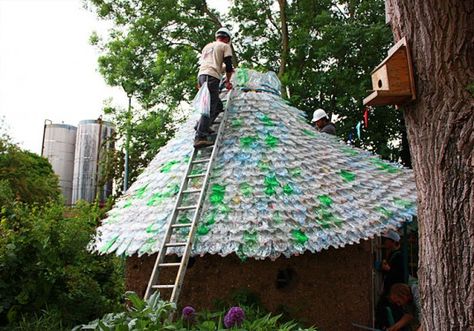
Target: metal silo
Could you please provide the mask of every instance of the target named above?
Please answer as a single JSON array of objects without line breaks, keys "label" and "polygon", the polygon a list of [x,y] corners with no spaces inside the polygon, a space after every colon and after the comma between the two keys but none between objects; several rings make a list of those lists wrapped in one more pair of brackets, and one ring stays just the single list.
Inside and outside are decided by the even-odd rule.
[{"label": "metal silo", "polygon": [[44,125],[43,142],[41,155],[49,160],[55,173],[58,175],[59,179],[60,187],[65,199],[65,204],[70,205],[72,200],[73,175],[74,165],[74,158],[77,128],[71,125],[63,124],[54,124],[50,121],[46,120]]},{"label": "metal silo", "polygon": [[103,121],[99,118],[98,120],[84,120],[79,123],[77,132],[74,167],[72,199],[72,203],[76,203],[79,200],[94,201],[96,197],[102,202],[112,193],[112,182],[110,181],[98,187],[103,181],[101,168],[108,154],[107,153],[112,147],[111,137],[114,131],[113,126],[110,122]]}]

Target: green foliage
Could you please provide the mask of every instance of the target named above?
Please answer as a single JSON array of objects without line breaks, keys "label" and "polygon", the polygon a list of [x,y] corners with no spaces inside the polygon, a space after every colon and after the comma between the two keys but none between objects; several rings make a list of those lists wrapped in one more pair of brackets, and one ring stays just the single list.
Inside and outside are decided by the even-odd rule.
[{"label": "green foliage", "polygon": [[4,209],[8,205],[14,200],[15,196],[15,195],[12,189],[8,180],[4,179],[0,179],[0,204]]},{"label": "green foliage", "polygon": [[[217,23],[204,19],[208,10],[202,1],[189,0],[181,1],[123,1],[85,0],[85,4],[95,11],[99,17],[111,20],[116,24],[105,40],[95,33],[90,37],[90,43],[102,51],[98,61],[100,71],[109,85],[122,87],[126,94],[138,103],[131,116],[127,110],[108,108],[112,115],[112,121],[118,130],[116,140],[126,142],[115,156],[115,163],[113,177],[121,188],[124,169],[123,165],[125,145],[129,144],[129,181],[133,182],[138,175],[162,146],[170,139],[174,132],[173,122],[177,121],[176,110],[181,102],[191,100],[194,95],[197,70],[196,55],[209,39],[209,33]],[[197,37],[194,41],[189,41],[190,34]]]},{"label": "green foliage", "polygon": [[[8,331],[42,331],[46,330],[63,331],[68,331],[72,328],[65,326],[61,320],[61,313],[57,310],[47,310],[42,310],[39,314],[35,312],[33,315],[27,316],[23,315],[19,321],[14,325],[8,325]],[[1,328],[0,326],[0,330],[4,330]]]},{"label": "green foliage", "polygon": [[[35,319],[34,314],[44,309],[59,314],[65,325],[91,319],[115,308],[123,290],[121,261],[117,257],[92,255],[85,249],[94,233],[98,221],[103,213],[97,206],[84,203],[76,206],[74,210],[65,210],[61,204],[51,202],[41,206],[15,202],[7,208],[3,208],[0,215],[0,325],[8,322],[11,327],[31,318]],[[42,316],[36,317],[37,323],[43,323]]]},{"label": "green foliage", "polygon": [[[116,131],[113,139],[116,146],[119,139],[126,139],[127,134],[130,133],[129,144],[129,183],[133,182],[158,152],[161,147],[165,145],[175,132],[175,127],[173,124],[172,113],[165,109],[158,111],[147,111],[138,112],[129,117],[127,112],[111,107],[107,107],[106,113],[114,124]],[[111,151],[112,154],[106,159],[113,160],[108,166],[103,168],[108,170],[103,177],[105,179],[114,179],[119,189],[123,186],[123,176],[124,168],[123,163],[126,145],[123,143],[118,151]]]},{"label": "green foliage", "polygon": [[250,307],[261,308],[263,307],[261,301],[260,297],[254,292],[253,292],[246,288],[241,288],[234,291],[231,296],[232,298],[232,302],[236,304],[245,306]]},{"label": "green foliage", "polygon": [[91,42],[103,52],[99,58],[99,69],[109,84],[115,86],[121,86],[127,94],[136,97],[146,110],[159,103],[167,105],[171,109],[175,109],[180,100],[188,100],[192,96],[197,68],[196,56],[203,46],[212,39],[212,33],[218,24],[210,18],[216,18],[214,13],[207,8],[205,1],[188,0],[176,1],[166,0],[158,2],[150,1],[125,1],[85,0],[90,8],[95,10],[99,17],[113,20],[115,27],[110,33],[107,40],[102,40],[94,34],[91,38]]},{"label": "green foliage", "polygon": [[[288,3],[287,16],[290,34],[290,55],[282,81],[290,92],[290,101],[296,107],[305,111],[310,118],[315,109],[322,108],[338,117],[337,132],[340,137],[346,139],[353,130],[358,121],[362,120],[363,110],[362,99],[369,94],[367,90],[371,88],[370,73],[384,57],[391,42],[391,31],[384,23],[384,0],[358,1],[329,1],[298,0]],[[238,23],[239,32],[234,39],[235,46],[244,65],[258,69],[278,71],[280,64],[279,55],[281,51],[281,31],[279,14],[273,0],[235,1],[230,14],[233,20]],[[378,107],[371,113],[369,128],[363,130],[362,140],[356,142],[357,146],[371,150],[389,159],[398,160],[401,147],[393,146],[392,141],[400,138],[403,128],[401,112],[389,107]]]},{"label": "green foliage", "polygon": [[0,206],[3,206],[14,199],[27,203],[45,203],[49,201],[58,201],[60,197],[59,183],[58,178],[54,173],[50,164],[47,159],[30,152],[23,150],[11,142],[8,137],[4,136],[0,138]]},{"label": "green foliage", "polygon": [[[391,32],[385,21],[383,0],[348,0],[335,2],[330,0],[297,0],[286,2],[286,13],[289,32],[289,57],[281,83],[289,89],[291,103],[309,115],[320,106],[338,117],[337,130],[339,136],[346,139],[363,116],[362,101],[371,87],[369,74],[385,56],[391,41]],[[145,109],[161,104],[174,111],[183,101],[188,102],[193,97],[197,70],[197,56],[204,45],[213,40],[213,33],[222,21],[217,13],[209,9],[205,0],[160,1],[159,3],[145,0],[125,1],[87,0],[99,17],[113,20],[117,26],[104,41],[94,35],[90,39],[102,52],[99,62],[100,70],[109,84],[123,87],[127,93],[136,97]],[[282,49],[282,37],[279,4],[274,0],[244,0],[234,1],[225,21],[237,27],[234,32],[233,44],[241,65],[257,69],[279,71]],[[363,131],[362,140],[357,140],[356,145],[375,152],[388,159],[398,160],[405,145],[394,145],[404,130],[401,112],[390,107],[378,107],[371,113],[369,127]]]},{"label": "green foliage", "polygon": [[[140,298],[133,292],[126,292],[126,298],[132,303],[124,312],[113,314],[106,314],[102,318],[87,324],[75,327],[72,331],[85,330],[96,330],[100,331],[117,330],[123,331],[134,330],[195,330],[206,331],[225,330],[223,322],[227,309],[223,309],[216,312],[210,312],[206,311],[198,313],[193,321],[189,321],[183,320],[180,316],[176,316],[176,321],[171,321],[167,318],[172,314],[177,314],[175,305],[165,301],[160,300],[158,291],[151,295],[149,299],[145,301]],[[299,326],[297,322],[291,321],[284,323],[280,322],[281,315],[273,316],[270,314],[266,314],[254,307],[243,307],[246,317],[242,325],[231,328],[232,330],[273,331],[277,330],[284,331],[292,331],[301,330],[314,331],[317,329],[311,328],[305,329]]]},{"label": "green foliage", "polygon": [[[233,21],[238,24],[238,32],[234,35],[233,42],[239,54],[241,64],[247,67],[252,67],[256,69],[279,71],[279,60],[281,44],[281,24],[278,11],[276,11],[275,6],[276,1],[272,0],[245,0],[234,2],[230,12]],[[294,37],[290,33],[290,40]]]},{"label": "green foliage", "polygon": [[474,82],[469,84],[468,84],[466,88],[467,91],[473,96],[474,96]]},{"label": "green foliage", "polygon": [[157,292],[150,296],[149,300],[143,301],[135,292],[126,292],[125,297],[130,302],[130,306],[126,308],[126,311],[114,314],[110,313],[105,315],[100,319],[98,319],[86,325],[77,326],[72,330],[161,330],[156,327],[160,326],[163,327],[169,324],[166,320],[170,313],[175,310],[175,305],[173,304],[159,299],[159,293]]}]

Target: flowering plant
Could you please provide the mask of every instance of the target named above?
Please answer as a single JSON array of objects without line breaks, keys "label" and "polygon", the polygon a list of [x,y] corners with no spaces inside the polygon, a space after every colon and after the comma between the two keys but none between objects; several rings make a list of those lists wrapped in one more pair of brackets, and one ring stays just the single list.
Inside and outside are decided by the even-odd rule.
[{"label": "flowering plant", "polygon": [[224,324],[226,328],[230,328],[237,325],[237,326],[241,325],[245,318],[245,314],[242,308],[238,307],[232,307],[227,313],[224,318]]},{"label": "flowering plant", "polygon": [[[292,321],[283,323],[279,321],[281,315],[273,316],[269,314],[264,315],[258,308],[245,307],[245,313],[243,308],[236,306],[227,311],[223,310],[216,312],[203,311],[198,313],[193,307],[187,306],[182,309],[182,314],[181,319],[173,321],[169,319],[170,315],[174,313],[176,309],[176,304],[161,300],[158,291],[151,295],[150,299],[144,300],[135,293],[131,292],[127,292],[127,299],[131,302],[131,306],[122,312],[106,314],[101,318],[87,324],[75,326],[72,331],[87,330],[103,330],[102,326],[106,326],[111,330],[215,330],[222,330],[225,328],[230,329],[234,327],[238,327],[242,330],[318,331],[312,327],[305,329],[301,328],[296,322]],[[43,330],[56,330],[56,328],[40,328]]]},{"label": "flowering plant", "polygon": [[194,322],[196,316],[196,312],[194,308],[190,306],[187,306],[183,308],[182,313],[182,319],[188,322]]}]

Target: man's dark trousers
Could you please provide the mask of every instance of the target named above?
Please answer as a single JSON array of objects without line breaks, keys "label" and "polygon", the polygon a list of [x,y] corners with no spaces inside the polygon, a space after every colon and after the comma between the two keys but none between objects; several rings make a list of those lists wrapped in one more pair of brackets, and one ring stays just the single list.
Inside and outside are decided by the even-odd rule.
[{"label": "man's dark trousers", "polygon": [[212,76],[208,75],[200,75],[198,79],[199,79],[199,85],[201,86],[207,81],[208,88],[210,93],[210,118],[202,114],[197,127],[196,134],[196,138],[206,138],[209,134],[210,126],[215,120],[219,113],[223,111],[223,106],[222,102],[219,97],[219,90],[220,80]]}]

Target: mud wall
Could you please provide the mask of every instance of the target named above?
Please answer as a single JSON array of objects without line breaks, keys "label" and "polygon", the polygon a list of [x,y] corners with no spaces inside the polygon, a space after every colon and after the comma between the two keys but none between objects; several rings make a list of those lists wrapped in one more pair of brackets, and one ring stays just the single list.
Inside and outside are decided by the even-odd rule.
[{"label": "mud wall", "polygon": [[[187,272],[180,298],[180,305],[191,305],[197,309],[213,309],[217,300],[230,302],[235,293],[243,290],[256,294],[265,308],[275,313],[285,313],[309,326],[314,324],[322,331],[333,331],[355,330],[350,324],[354,322],[370,326],[372,317],[371,288],[372,284],[371,275],[372,265],[369,241],[358,245],[353,245],[339,249],[332,249],[315,254],[307,253],[289,258],[281,257],[275,261],[267,260],[262,261],[251,259],[242,262],[236,255],[224,257],[208,255],[201,257],[196,257]],[[127,259],[127,289],[132,290],[143,296],[157,255],[140,257],[134,256]]]}]

